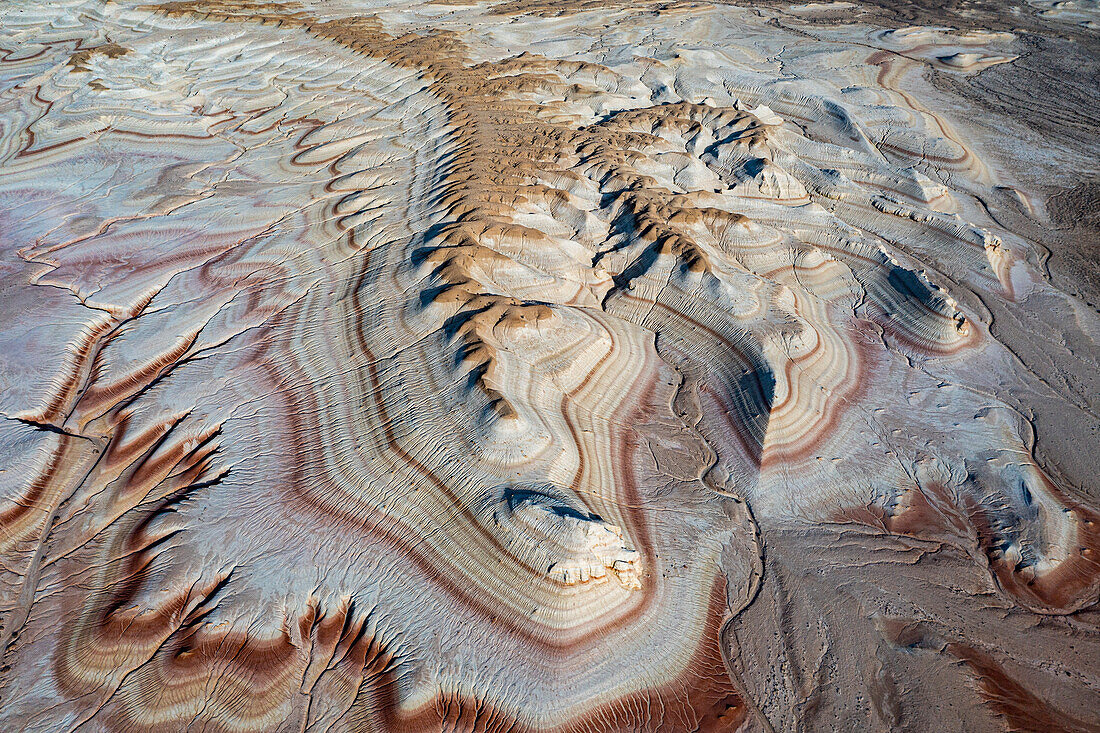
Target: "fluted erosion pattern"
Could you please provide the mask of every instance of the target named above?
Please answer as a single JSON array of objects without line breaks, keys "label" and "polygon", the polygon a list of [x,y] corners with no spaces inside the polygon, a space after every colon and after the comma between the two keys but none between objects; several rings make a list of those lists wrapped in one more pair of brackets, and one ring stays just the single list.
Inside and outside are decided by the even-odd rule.
[{"label": "fluted erosion pattern", "polygon": [[1100,468],[1100,324],[1094,242],[1098,193],[1095,12],[1069,3],[1020,5],[1011,24],[908,16],[848,3],[749,6],[640,2],[385,3],[373,0],[0,1],[0,729],[7,731],[962,731],[1100,730],[1100,531],[1095,478]]}]

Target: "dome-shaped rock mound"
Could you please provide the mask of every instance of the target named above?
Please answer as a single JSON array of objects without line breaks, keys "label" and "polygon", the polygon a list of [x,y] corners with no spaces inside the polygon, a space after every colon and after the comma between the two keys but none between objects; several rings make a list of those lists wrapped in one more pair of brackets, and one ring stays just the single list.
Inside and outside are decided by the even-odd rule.
[{"label": "dome-shaped rock mound", "polygon": [[493,2],[343,0],[12,0],[0,8],[0,731],[266,731],[598,733],[725,731],[1100,731],[1100,508],[1100,276],[1095,258],[1096,181],[1100,180],[1100,15],[1084,3],[953,4],[516,0]]}]

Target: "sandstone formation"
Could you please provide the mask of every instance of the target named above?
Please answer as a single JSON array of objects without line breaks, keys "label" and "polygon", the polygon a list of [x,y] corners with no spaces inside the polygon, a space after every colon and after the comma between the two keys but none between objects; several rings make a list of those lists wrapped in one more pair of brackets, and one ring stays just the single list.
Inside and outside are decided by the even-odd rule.
[{"label": "sandstone formation", "polygon": [[1084,2],[942,9],[825,3],[375,2],[371,0],[0,1],[0,729],[16,731],[1100,731],[1100,413],[1100,276],[1096,265],[1100,14]]}]

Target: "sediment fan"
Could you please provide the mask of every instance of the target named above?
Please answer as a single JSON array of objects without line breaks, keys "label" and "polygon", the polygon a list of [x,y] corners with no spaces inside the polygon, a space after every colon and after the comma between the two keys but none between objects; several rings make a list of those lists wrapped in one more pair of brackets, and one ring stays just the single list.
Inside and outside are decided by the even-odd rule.
[{"label": "sediment fan", "polygon": [[[991,329],[991,309],[1053,304],[1073,316],[1073,342],[1100,334],[1095,312],[1042,277],[1031,243],[980,205],[1006,174],[914,89],[924,69],[963,76],[1013,61],[1012,34],[855,26],[814,37],[740,8],[665,3],[617,15],[541,3],[482,6],[209,0],[155,3],[67,0],[0,5],[0,238],[4,254],[0,375],[1,727],[5,730],[594,731],[1098,729],[1097,511],[1084,495],[1037,464],[1025,400],[1064,399],[1087,412],[1093,401],[1037,379]],[[1095,369],[1098,349],[1075,353]]]}]

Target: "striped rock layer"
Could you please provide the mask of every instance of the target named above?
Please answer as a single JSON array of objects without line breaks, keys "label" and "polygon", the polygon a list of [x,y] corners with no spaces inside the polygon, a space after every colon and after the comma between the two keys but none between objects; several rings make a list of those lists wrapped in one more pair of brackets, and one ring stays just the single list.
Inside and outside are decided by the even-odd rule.
[{"label": "striped rock layer", "polygon": [[[1059,398],[1086,410],[1090,398],[1034,380],[992,330],[991,302],[1022,311],[1044,301],[1073,312],[1081,339],[1100,336],[1095,314],[1041,276],[1034,242],[995,221],[978,194],[1009,187],[962,130],[913,90],[923,69],[966,76],[1014,60],[1012,34],[857,28],[859,44],[819,38],[777,70],[774,55],[795,35],[741,9],[662,5],[609,26],[601,11],[545,19],[540,5],[495,8],[240,0],[138,3],[67,0],[0,7],[0,240],[3,244],[0,471],[0,720],[6,730],[164,731],[709,731],[895,727],[905,724],[1048,730],[1096,727],[1095,607],[1100,579],[1096,504],[1036,462],[1025,401]],[[940,673],[950,704],[929,706]]]}]

